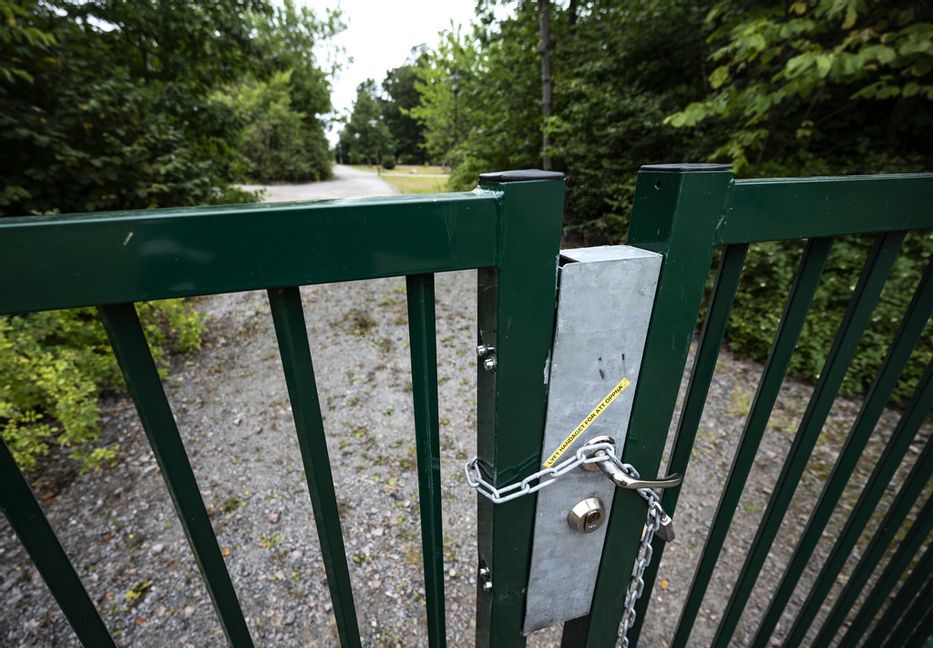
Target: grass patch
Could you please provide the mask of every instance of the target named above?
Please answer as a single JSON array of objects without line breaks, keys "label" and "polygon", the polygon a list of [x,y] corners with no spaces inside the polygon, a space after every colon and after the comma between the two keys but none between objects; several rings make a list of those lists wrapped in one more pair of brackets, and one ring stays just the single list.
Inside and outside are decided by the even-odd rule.
[{"label": "grass patch", "polygon": [[380,170],[375,166],[357,165],[352,167],[357,170],[372,173],[380,173],[381,177],[395,187],[402,193],[435,193],[448,191],[449,168],[437,166],[399,165],[391,170]]}]

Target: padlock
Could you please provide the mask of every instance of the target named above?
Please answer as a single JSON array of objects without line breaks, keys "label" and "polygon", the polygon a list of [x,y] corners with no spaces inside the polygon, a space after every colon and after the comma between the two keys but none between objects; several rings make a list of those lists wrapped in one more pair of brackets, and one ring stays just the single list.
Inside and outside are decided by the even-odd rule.
[{"label": "padlock", "polygon": [[668,543],[673,541],[675,537],[673,522],[672,518],[662,511],[660,519],[660,525],[655,534],[658,537],[665,542]]}]

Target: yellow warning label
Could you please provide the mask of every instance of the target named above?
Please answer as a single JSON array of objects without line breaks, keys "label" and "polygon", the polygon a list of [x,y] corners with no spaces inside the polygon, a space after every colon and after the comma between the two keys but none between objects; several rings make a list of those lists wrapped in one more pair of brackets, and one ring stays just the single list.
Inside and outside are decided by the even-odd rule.
[{"label": "yellow warning label", "polygon": [[551,467],[561,456],[577,439],[612,403],[631,383],[627,378],[623,377],[619,383],[603,398],[561,443],[558,447],[548,458],[544,463],[544,467]]}]

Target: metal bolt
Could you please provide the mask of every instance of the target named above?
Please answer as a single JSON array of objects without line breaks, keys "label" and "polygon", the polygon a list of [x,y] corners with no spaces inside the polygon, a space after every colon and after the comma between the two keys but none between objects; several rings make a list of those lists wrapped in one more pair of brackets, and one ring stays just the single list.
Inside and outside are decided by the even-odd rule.
[{"label": "metal bolt", "polygon": [[568,522],[572,528],[581,533],[590,533],[596,530],[602,525],[605,518],[605,509],[603,503],[597,498],[587,498],[577,503],[571,510],[568,516]]},{"label": "metal bolt", "polygon": [[479,576],[482,583],[482,587],[484,592],[490,592],[492,589],[491,570],[486,566],[484,565],[479,568]]},{"label": "metal bolt", "polygon": [[479,358],[483,358],[490,354],[494,352],[494,347],[483,344],[479,344],[477,347],[477,355]]},{"label": "metal bolt", "polygon": [[483,368],[487,371],[491,372],[495,370],[497,365],[496,356],[489,356],[484,359],[483,364]]}]

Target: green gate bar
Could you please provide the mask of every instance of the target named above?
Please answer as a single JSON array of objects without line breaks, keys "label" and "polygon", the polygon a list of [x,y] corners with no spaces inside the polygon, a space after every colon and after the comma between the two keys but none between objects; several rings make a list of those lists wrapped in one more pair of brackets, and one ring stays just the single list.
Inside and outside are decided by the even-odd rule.
[{"label": "green gate bar", "polygon": [[359,648],[361,644],[340,521],[310,349],[299,289],[295,287],[268,290],[270,306],[298,439],[300,452],[310,497],[333,607],[335,621],[341,643],[344,648]]},{"label": "green gate bar", "polygon": [[[478,342],[494,348],[494,371],[477,368],[477,443],[480,469],[497,488],[523,478],[539,468],[547,389],[542,379],[551,345],[563,196],[562,175],[551,172],[520,171],[483,175],[475,192],[296,204],[231,206],[4,219],[0,223],[0,314],[100,305],[113,346],[231,645],[250,645],[249,634],[132,302],[255,289],[268,290],[342,645],[357,646],[360,642],[298,285],[393,276],[407,276],[428,636],[431,647],[444,646],[443,570],[433,273],[478,268]],[[793,484],[862,329],[904,232],[933,227],[933,174],[833,178],[734,180],[727,165],[650,165],[639,172],[629,243],[665,255],[623,458],[649,479],[657,475],[712,260],[724,248],[668,471],[685,472],[749,242],[807,238],[807,248],[757,393],[682,618],[695,617],[731,519],[723,504],[739,499],[757,445],[834,237],[876,234],[875,265],[860,283],[783,471],[786,485],[777,487],[720,630],[719,643],[725,643],[742,613],[742,592],[755,587],[758,565],[793,494]],[[477,580],[477,645],[483,648],[523,646],[522,626],[536,498],[528,497],[497,505],[478,499],[478,565],[486,576]],[[753,642],[760,648],[768,641],[870,434],[930,315],[932,271],[928,268]],[[590,615],[564,625],[563,646],[601,648],[613,644],[645,514],[643,500],[623,490],[614,500]],[[791,630],[790,644],[805,635],[933,402],[929,367]],[[81,617],[85,645],[111,645],[107,632],[18,470],[0,452],[4,483],[22,482],[0,495],[4,509],[35,561],[69,566],[44,574],[53,590],[70,592],[62,606],[71,621]],[[888,549],[933,469],[927,448],[867,549],[876,564]],[[872,572],[859,563],[817,638],[820,646],[838,630]],[[657,538],[645,593],[637,609],[643,617],[663,548]],[[931,617],[894,629],[915,644]],[[919,550],[913,541],[899,545],[892,573]],[[884,599],[898,583],[889,575],[871,603]],[[661,500],[670,512],[677,506],[678,489],[669,489]],[[16,515],[31,515],[29,535],[17,528]],[[926,584],[921,575],[911,578],[903,597]],[[682,622],[674,645],[683,645],[688,635]],[[642,618],[628,636],[636,643]]]},{"label": "green gate bar", "polygon": [[[479,176],[481,190],[501,192],[498,246],[495,267],[481,268],[478,273],[478,340],[494,348],[495,371],[477,367],[477,451],[480,466],[491,483],[498,488],[521,479],[540,468],[547,390],[543,378],[551,347],[555,313],[557,269],[564,195],[563,174],[550,172],[509,172]],[[522,630],[525,595],[529,572],[535,504],[533,495],[497,505],[478,496],[478,563],[489,570],[488,592],[483,578],[477,576],[476,644],[478,648],[512,648],[526,645]]]},{"label": "green gate bar", "polygon": [[[729,165],[702,164],[698,165],[654,165],[643,167],[638,176],[629,244],[665,254],[650,323],[622,460],[633,465],[645,479],[652,479],[657,473],[694,331],[697,313],[702,302],[706,279],[712,264],[716,232],[732,179]],[[618,490],[614,496],[590,615],[565,623],[562,641],[563,648],[601,648],[614,645],[624,602],[625,593],[646,516],[645,502],[634,491]]]},{"label": "green gate bar", "polygon": [[834,511],[901,374],[933,311],[933,262],[929,262],[875,379],[867,394],[804,530],[753,640],[751,648],[765,648],[811,557]]},{"label": "green gate bar", "polygon": [[729,644],[787,511],[853,357],[905,237],[904,231],[878,235],[869,251],[860,277],[838,329],[781,471],[727,604],[712,644],[717,648],[724,648]]},{"label": "green gate bar", "polygon": [[713,521],[710,527],[699,563],[672,642],[674,648],[682,648],[686,645],[743,491],[775,402],[783,381],[832,244],[832,239],[821,238],[808,241],[789,296],[786,307],[748,415]]},{"label": "green gate bar", "polygon": [[[912,604],[903,615],[900,622],[891,633],[885,646],[904,646],[910,648],[914,646],[922,646],[933,634],[933,607],[929,603],[933,598],[933,578],[931,578]],[[926,553],[929,554],[929,548]]]},{"label": "green gate bar", "polygon": [[[727,246],[723,252],[697,348],[666,473],[686,475],[693,447],[714,372],[748,249],[747,243]],[[660,543],[653,546],[653,558],[645,573],[643,594],[638,603],[636,620],[631,632],[636,635],[640,632],[666,543]],[[671,517],[675,513],[681,489],[666,489],[662,496],[662,507]]]},{"label": "green gate bar", "polygon": [[[785,641],[791,646],[802,642],[810,626],[865,528],[933,403],[933,362],[927,368],[895,430],[864,487],[802,607]],[[913,467],[881,524],[880,531],[869,544],[862,556],[860,564],[865,566],[850,577],[815,639],[813,646],[827,646],[857,600],[858,595],[874,568],[884,555],[885,550],[921,492],[933,472],[933,443],[928,443],[923,453]]]},{"label": "green gate bar", "polygon": [[93,602],[85,589],[28,484],[15,462],[4,440],[0,436],[0,507],[44,580],[81,643],[86,646],[114,647],[115,646]]},{"label": "green gate bar", "polygon": [[438,400],[434,276],[430,274],[410,275],[406,279],[412,375],[412,384],[420,506],[428,639],[430,648],[441,648],[446,645],[444,592],[444,569]]},{"label": "green gate bar", "polygon": [[233,646],[247,648],[253,645],[231,580],[227,570],[193,472],[136,311],[133,303],[100,306],[99,310],[107,335],[174,505],[228,642]]},{"label": "green gate bar", "polygon": [[278,203],[141,210],[121,212],[4,218],[0,224],[0,314],[144,301],[167,298],[476,268],[496,265],[499,196],[494,191],[336,200],[300,203]]},{"label": "green gate bar", "polygon": [[[918,515],[916,520],[882,575],[878,580],[843,639],[841,645],[849,645],[850,640],[854,644],[863,633],[869,621],[873,619],[889,595],[890,589],[886,587],[890,580],[896,582],[908,567],[914,551],[917,551],[933,525],[933,497]],[[928,546],[920,559],[889,604],[885,612],[875,625],[866,641],[867,646],[881,645],[883,639],[889,638],[894,642],[904,644],[907,639],[905,631],[909,632],[909,624],[915,623],[921,618],[923,609],[917,615],[917,610],[910,609],[912,601],[933,573],[933,547]],[[919,603],[929,606],[933,605],[933,599],[928,594],[920,598]],[[899,632],[895,631],[895,624],[902,618],[905,623],[900,624]]]}]

